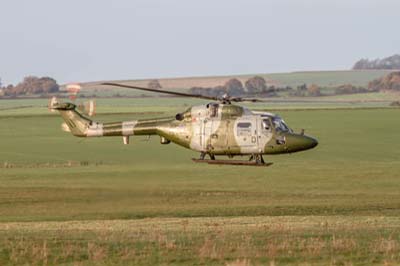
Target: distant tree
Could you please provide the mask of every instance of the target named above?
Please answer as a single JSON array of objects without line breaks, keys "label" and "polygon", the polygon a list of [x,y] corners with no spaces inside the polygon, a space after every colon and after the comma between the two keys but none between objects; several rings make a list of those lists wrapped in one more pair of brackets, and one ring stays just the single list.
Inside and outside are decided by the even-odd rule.
[{"label": "distant tree", "polygon": [[[59,86],[56,81],[55,79],[48,77],[43,77],[39,79],[39,83],[43,93],[47,94],[48,93],[54,93],[59,91]],[[36,91],[35,93],[37,93]]]},{"label": "distant tree", "polygon": [[355,63],[353,67],[354,70],[364,69],[368,69],[369,68],[368,63],[369,65],[369,60],[367,59],[361,59]]},{"label": "distant tree", "polygon": [[231,96],[239,96],[244,94],[244,90],[242,82],[235,78],[234,78],[227,81],[224,86],[227,94]]},{"label": "distant tree", "polygon": [[312,85],[308,86],[307,91],[309,96],[321,96],[320,86],[319,88],[319,86],[315,84],[310,84]]},{"label": "distant tree", "polygon": [[200,91],[199,95],[209,96],[211,97],[215,97],[216,95],[216,93],[213,88],[201,88],[201,93]]},{"label": "distant tree", "polygon": [[48,77],[44,77],[40,78],[33,76],[29,76],[24,78],[24,80],[14,87],[14,86],[10,85],[5,88],[4,94],[8,96],[26,95],[39,94],[43,94],[54,93],[59,91],[59,86],[56,81],[52,78]]},{"label": "distant tree", "polygon": [[306,91],[307,89],[307,84],[304,83],[304,84],[297,86],[297,89],[300,91]]},{"label": "distant tree", "polygon": [[307,92],[307,84],[303,84],[298,86],[297,86],[296,90],[291,91],[289,94],[289,95],[293,96],[302,97],[306,96]]},{"label": "distant tree", "polygon": [[260,93],[265,92],[267,88],[265,79],[259,76],[255,76],[249,79],[245,82],[245,86],[247,93],[252,94]]},{"label": "distant tree", "polygon": [[10,84],[11,85],[7,85],[9,86],[3,88],[3,95],[8,96],[12,96],[10,97],[16,96],[15,89],[14,91],[14,86]]},{"label": "distant tree", "polygon": [[148,82],[148,88],[153,89],[161,89],[162,87],[158,80],[156,79],[154,79]]},{"label": "distant tree", "polygon": [[217,97],[222,97],[227,91],[226,86],[225,86],[219,85],[221,86],[217,86],[212,89],[214,92],[214,96]]},{"label": "distant tree", "polygon": [[197,95],[206,95],[204,94],[205,90],[205,89],[201,87],[193,87],[189,89],[189,93]]}]

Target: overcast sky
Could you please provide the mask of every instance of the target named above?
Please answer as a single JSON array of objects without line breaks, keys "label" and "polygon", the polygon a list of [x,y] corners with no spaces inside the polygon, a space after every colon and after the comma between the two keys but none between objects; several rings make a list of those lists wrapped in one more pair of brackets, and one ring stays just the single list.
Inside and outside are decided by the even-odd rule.
[{"label": "overcast sky", "polygon": [[0,76],[4,83],[17,83],[26,75],[50,76],[56,78],[60,83],[84,81],[146,78],[280,72],[310,70],[326,70],[349,69],[357,59],[365,57],[374,58],[400,53],[399,15],[400,1],[395,0],[239,0],[71,0],[0,0]]}]

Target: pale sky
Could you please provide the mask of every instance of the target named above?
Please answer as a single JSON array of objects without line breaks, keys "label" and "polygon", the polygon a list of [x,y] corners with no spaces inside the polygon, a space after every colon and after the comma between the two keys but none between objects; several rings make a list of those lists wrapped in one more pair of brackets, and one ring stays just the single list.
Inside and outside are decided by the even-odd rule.
[{"label": "pale sky", "polygon": [[122,79],[155,78],[168,77],[265,73],[311,70],[332,70],[349,69],[357,59],[366,57],[373,58],[384,57],[400,52],[399,16],[400,1],[395,0],[205,0],[28,0],[0,0],[0,76],[4,83],[18,83],[25,75],[51,76],[58,80],[60,84],[70,82]]}]

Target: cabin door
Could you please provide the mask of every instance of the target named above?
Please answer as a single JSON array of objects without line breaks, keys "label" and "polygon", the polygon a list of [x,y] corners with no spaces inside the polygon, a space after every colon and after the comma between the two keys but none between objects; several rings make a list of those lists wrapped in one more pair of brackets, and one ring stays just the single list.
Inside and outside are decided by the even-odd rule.
[{"label": "cabin door", "polygon": [[203,134],[202,135],[202,146],[203,150],[208,151],[213,151],[217,153],[220,153],[226,150],[228,145],[228,129],[230,121],[228,120],[223,121],[219,120],[212,119],[208,120],[204,120],[202,130]]},{"label": "cabin door", "polygon": [[213,121],[210,119],[206,119],[202,121],[201,134],[201,145],[203,150],[206,151],[210,149],[211,142],[212,128]]}]

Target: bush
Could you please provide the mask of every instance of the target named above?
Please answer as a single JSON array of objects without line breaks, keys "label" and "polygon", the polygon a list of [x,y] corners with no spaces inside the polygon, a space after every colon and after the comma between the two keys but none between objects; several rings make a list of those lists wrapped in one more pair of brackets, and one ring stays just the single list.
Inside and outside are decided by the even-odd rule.
[{"label": "bush", "polygon": [[400,107],[400,101],[395,101],[391,103],[390,106],[395,107]]},{"label": "bush", "polygon": [[320,96],[322,95],[320,90],[319,86],[315,85],[317,84],[313,84],[307,88],[308,95],[311,96]]},{"label": "bush", "polygon": [[335,89],[335,94],[351,94],[364,93],[371,92],[374,90],[370,90],[363,87],[357,87],[351,84],[344,84],[346,85],[342,85],[336,88]]},{"label": "bush", "polygon": [[368,88],[371,90],[382,91],[400,91],[400,72],[392,72],[387,75],[381,78],[373,80],[368,84]]}]

